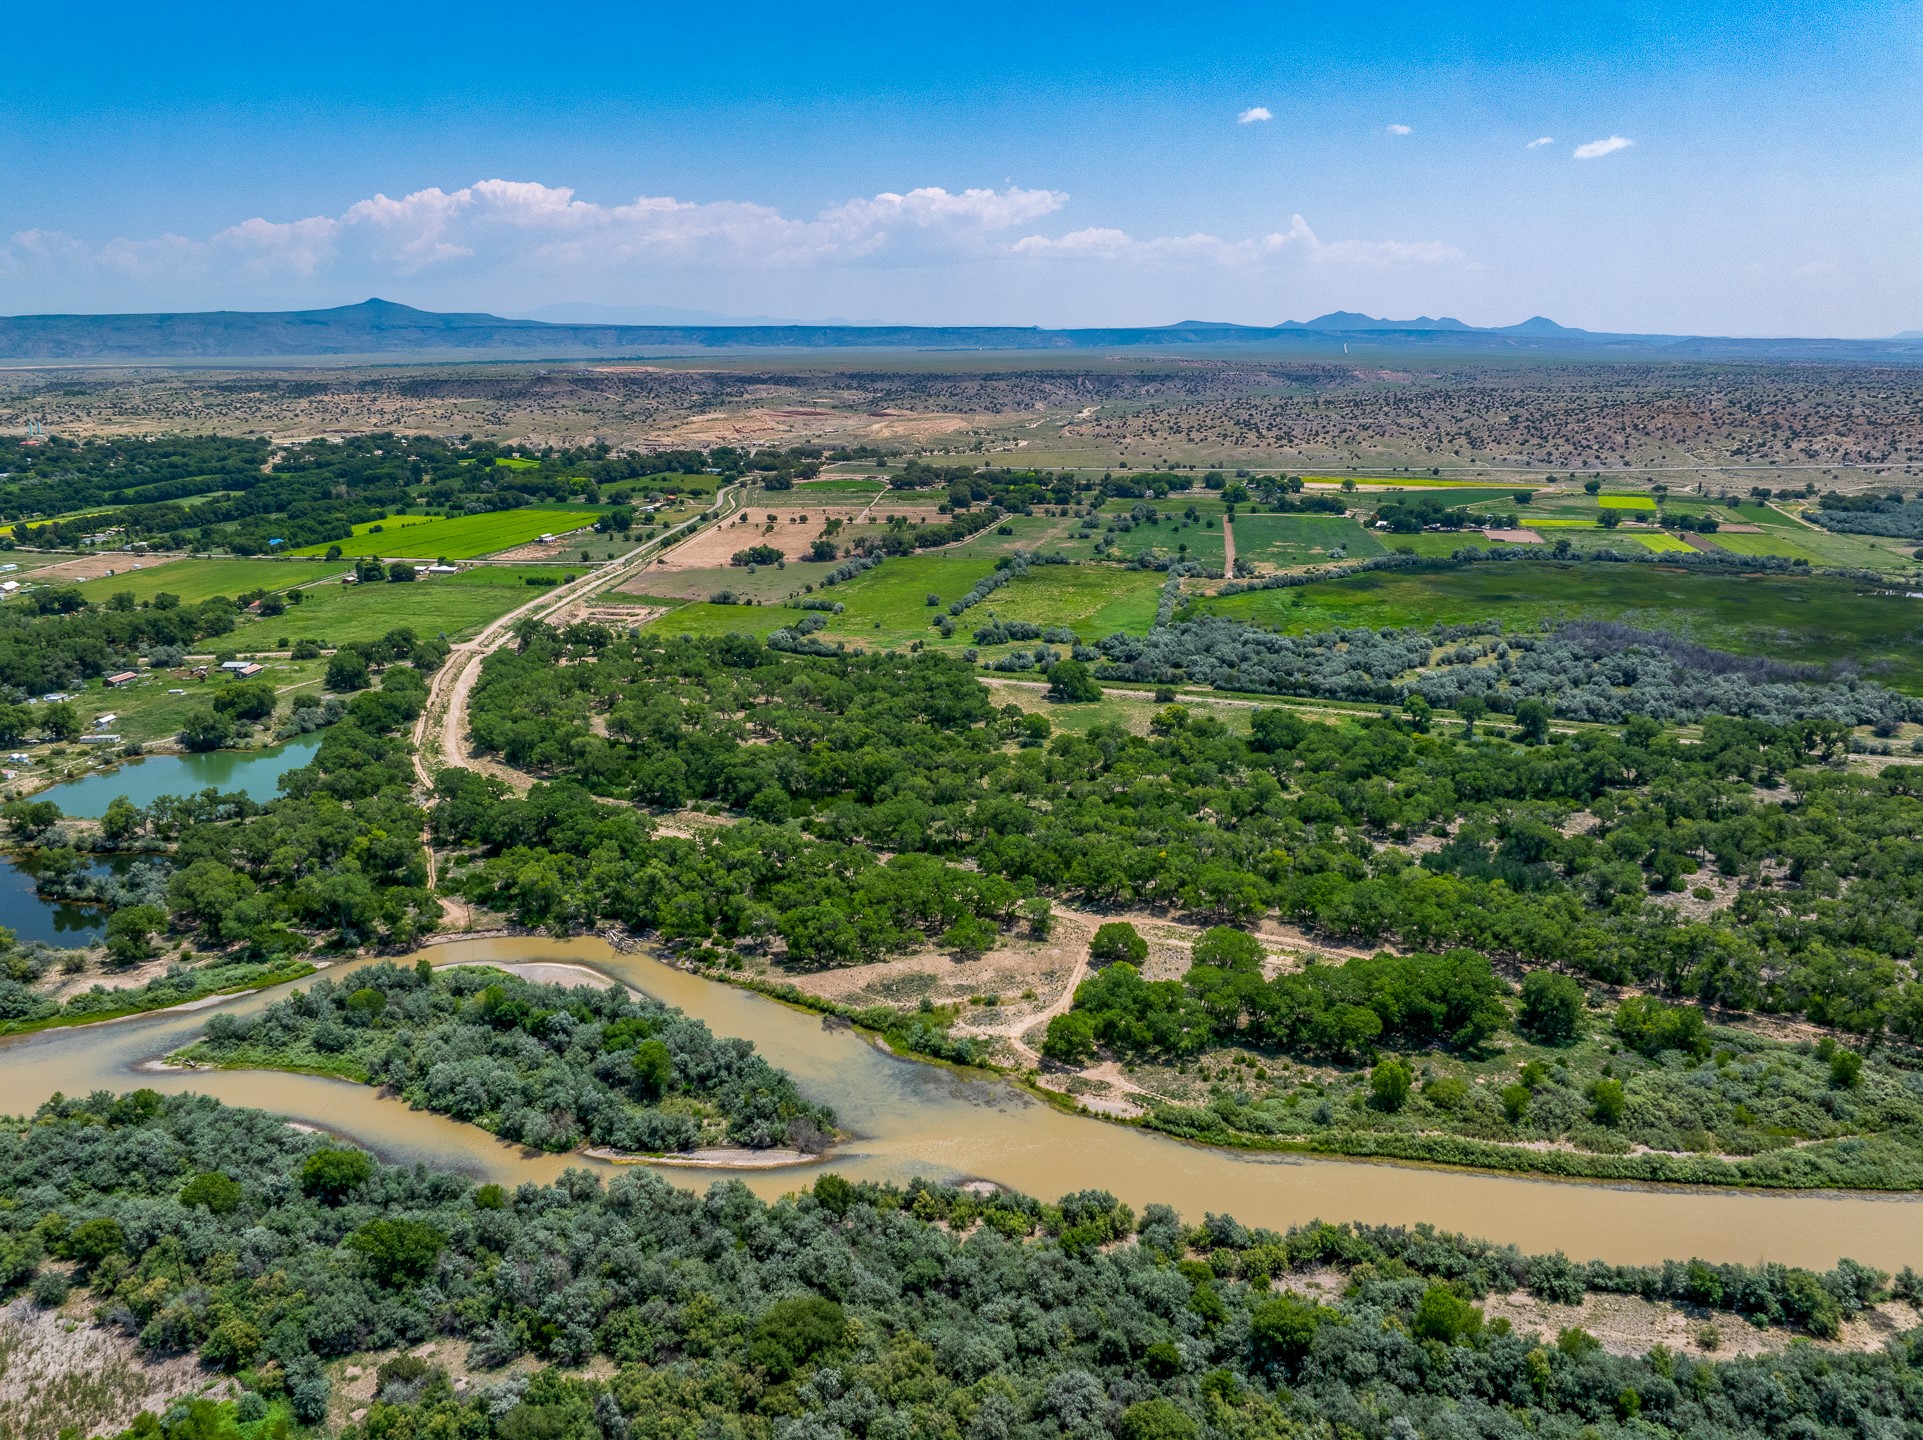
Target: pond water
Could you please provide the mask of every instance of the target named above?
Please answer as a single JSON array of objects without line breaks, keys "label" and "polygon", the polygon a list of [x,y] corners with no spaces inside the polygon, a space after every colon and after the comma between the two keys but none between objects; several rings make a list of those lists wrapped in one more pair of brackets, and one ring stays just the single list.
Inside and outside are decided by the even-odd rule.
[{"label": "pond water", "polygon": [[[891,1056],[850,1030],[826,1027],[818,1016],[587,939],[460,941],[426,950],[433,963],[576,964],[635,987],[706,1021],[718,1034],[747,1037],[812,1099],[832,1105],[852,1138],[818,1165],[771,1171],[662,1171],[675,1182],[700,1188],[731,1172],[769,1198],[805,1186],[819,1170],[900,1182],[918,1174],[940,1179],[986,1178],[1047,1199],[1081,1188],[1105,1188],[1138,1208],[1160,1200],[1195,1221],[1211,1210],[1275,1228],[1316,1218],[1436,1226],[1543,1250],[1628,1264],[1691,1256],[1727,1261],[1775,1260],[1827,1268],[1843,1255],[1889,1269],[1923,1258],[1923,1202],[1907,1197],[1852,1194],[1751,1192],[1586,1184],[1312,1158],[1247,1156],[1190,1145],[1139,1130],[1055,1111],[995,1076],[972,1076]],[[154,1072],[137,1068],[192,1039],[207,1016],[200,1010],[0,1039],[0,1091],[7,1111],[28,1111],[51,1094],[150,1086],[214,1094],[231,1103],[258,1106],[351,1138],[390,1160],[449,1168],[507,1183],[550,1179],[570,1165],[613,1168],[581,1157],[530,1154],[466,1125],[383,1098],[373,1088],[305,1076],[243,1071]],[[230,1002],[238,1014],[257,1010],[291,986]]]},{"label": "pond water", "polygon": [[141,808],[163,795],[190,795],[212,787],[224,793],[243,792],[258,803],[276,798],[279,776],[309,763],[322,737],[312,733],[260,751],[220,751],[189,755],[163,755],[125,760],[116,768],[57,785],[36,794],[33,799],[54,801],[66,816],[100,819],[112,799],[122,795]]},{"label": "pond water", "polygon": [[0,855],[0,925],[12,930],[19,940],[41,942],[62,947],[80,947],[94,942],[103,933],[109,912],[102,907],[73,905],[43,899],[37,894],[33,875],[14,857]]}]

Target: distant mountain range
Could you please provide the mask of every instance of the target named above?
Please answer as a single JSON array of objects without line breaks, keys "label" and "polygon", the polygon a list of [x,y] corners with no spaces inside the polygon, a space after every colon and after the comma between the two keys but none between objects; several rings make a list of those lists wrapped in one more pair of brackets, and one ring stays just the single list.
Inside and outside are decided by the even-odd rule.
[{"label": "distant mountain range", "polygon": [[1476,327],[1448,317],[1397,321],[1343,311],[1268,327],[1193,320],[1158,327],[1053,329],[1006,326],[968,327],[736,322],[619,323],[596,315],[701,315],[646,307],[566,306],[555,320],[427,311],[374,298],[360,304],[312,311],[0,316],[0,359],[20,362],[198,362],[370,357],[559,359],[698,352],[708,350],[901,350],[1096,351],[1199,348],[1311,358],[1344,354],[1381,359],[1409,351],[1462,355],[1559,355],[1635,359],[1923,362],[1923,334],[1912,332],[1887,340],[1735,338],[1601,333],[1566,327],[1540,316],[1505,327]]}]

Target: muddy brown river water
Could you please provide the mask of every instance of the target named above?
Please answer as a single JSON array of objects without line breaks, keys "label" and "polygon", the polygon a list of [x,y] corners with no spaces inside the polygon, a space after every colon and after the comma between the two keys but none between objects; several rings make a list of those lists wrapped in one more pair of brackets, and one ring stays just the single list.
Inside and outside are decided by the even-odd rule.
[{"label": "muddy brown river water", "polygon": [[[1160,1200],[1196,1220],[1211,1210],[1277,1228],[1315,1218],[1435,1226],[1542,1250],[1627,1264],[1690,1256],[1747,1263],[1767,1259],[1826,1268],[1844,1255],[1888,1269],[1923,1262],[1923,1199],[1850,1193],[1733,1191],[1587,1184],[1316,1158],[1249,1156],[1189,1145],[1136,1129],[1058,1112],[997,1077],[970,1076],[892,1056],[850,1030],[827,1028],[818,1016],[589,940],[514,939],[455,942],[426,951],[434,963],[584,965],[703,1019],[716,1033],[749,1039],[811,1098],[832,1105],[852,1137],[816,1167],[756,1171],[662,1170],[675,1183],[703,1187],[730,1173],[767,1198],[801,1188],[819,1168],[879,1180],[983,1178],[1049,1199],[1080,1188],[1105,1188],[1138,1208]],[[0,1112],[28,1112],[52,1094],[136,1088],[206,1092],[233,1104],[259,1107],[352,1139],[389,1161],[425,1164],[510,1183],[550,1179],[570,1165],[612,1168],[582,1157],[531,1154],[467,1125],[382,1098],[372,1088],[312,1077],[245,1071],[153,1072],[139,1067],[192,1040],[209,1012],[202,1010],[0,1039]],[[235,1014],[258,1010],[292,986],[227,1002]]]}]

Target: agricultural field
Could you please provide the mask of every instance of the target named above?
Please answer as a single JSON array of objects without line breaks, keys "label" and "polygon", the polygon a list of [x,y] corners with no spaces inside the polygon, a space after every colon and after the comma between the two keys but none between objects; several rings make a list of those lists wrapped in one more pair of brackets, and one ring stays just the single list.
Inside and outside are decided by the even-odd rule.
[{"label": "agricultural field", "polygon": [[1659,508],[1653,496],[1633,495],[1599,495],[1595,502],[1598,507],[1604,509],[1643,511],[1654,512]]},{"label": "agricultural field", "polygon": [[584,573],[579,567],[490,566],[471,569],[456,575],[424,578],[410,584],[320,585],[308,588],[304,602],[273,618],[243,620],[240,629],[221,642],[226,649],[284,648],[284,644],[308,638],[330,645],[378,638],[396,627],[407,627],[424,637],[443,635],[455,640],[478,631],[493,620],[542,594],[549,588],[528,585],[529,577],[564,581]]},{"label": "agricultural field", "polygon": [[189,605],[218,596],[233,598],[259,590],[280,591],[306,585],[345,573],[341,562],[235,558],[217,559],[185,559],[157,562],[81,583],[76,588],[93,603],[104,603],[115,593],[131,593],[140,601],[150,600],[158,593],[170,593]]},{"label": "agricultural field", "polygon": [[1729,651],[1821,665],[1849,655],[1874,677],[1911,692],[1923,692],[1923,602],[1897,594],[1866,592],[1860,583],[1836,576],[1725,576],[1651,565],[1556,564],[1532,561],[1415,573],[1371,572],[1289,589],[1201,600],[1199,609],[1291,633],[1305,633],[1345,626],[1421,626],[1495,619],[1508,627],[1530,627],[1547,620],[1606,619],[1662,630]]},{"label": "agricultural field", "polygon": [[1696,549],[1681,538],[1665,533],[1644,533],[1630,537],[1637,543],[1654,553],[1691,553]]},{"label": "agricultural field", "polygon": [[[1347,517],[1325,516],[1248,514],[1237,516],[1234,527],[1237,560],[1281,566],[1307,564],[1329,559],[1332,552],[1340,547],[1350,559],[1385,554],[1385,541]],[[1402,537],[1391,537],[1386,543],[1391,544]]]},{"label": "agricultural field", "polygon": [[[870,648],[901,646],[919,640],[932,647],[958,650],[972,644],[972,630],[995,616],[1069,628],[1087,642],[1120,631],[1145,632],[1153,618],[1164,576],[1157,572],[1102,565],[1037,566],[955,620],[954,636],[944,641],[930,623],[993,568],[993,559],[961,551],[893,558],[849,582],[814,592],[817,596],[844,604],[844,613],[832,617],[817,638]],[[776,604],[729,606],[697,603],[684,605],[653,622],[650,628],[661,634],[761,634],[796,623],[802,613]],[[650,573],[635,588],[654,586],[662,578]],[[937,595],[940,605],[927,604],[929,594]]]},{"label": "agricultural field", "polygon": [[[561,534],[590,525],[605,507],[551,507],[543,506],[452,517],[398,515],[356,526],[353,538],[338,543],[343,559],[363,556],[466,559],[478,557],[535,540],[543,533]],[[311,545],[290,553],[300,556],[323,556],[331,545]]]}]

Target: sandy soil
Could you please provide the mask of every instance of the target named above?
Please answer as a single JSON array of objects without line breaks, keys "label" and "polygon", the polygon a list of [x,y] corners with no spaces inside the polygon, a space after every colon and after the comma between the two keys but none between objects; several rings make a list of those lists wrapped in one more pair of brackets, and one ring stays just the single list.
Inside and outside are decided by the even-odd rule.
[{"label": "sandy soil", "polygon": [[157,1362],[143,1361],[134,1342],[117,1330],[99,1328],[87,1321],[85,1292],[78,1292],[58,1311],[44,1310],[23,1297],[0,1309],[0,1409],[5,1433],[50,1440],[63,1427],[76,1426],[82,1434],[111,1433],[126,1427],[141,1410],[163,1411],[175,1400],[216,1386],[224,1392],[230,1384],[185,1356]]},{"label": "sandy soil", "polygon": [[791,1149],[775,1148],[760,1150],[737,1147],[716,1147],[660,1156],[635,1154],[594,1146],[582,1152],[591,1157],[617,1163],[679,1168],[772,1169],[816,1163],[825,1157]]},{"label": "sandy soil", "polygon": [[[704,569],[728,565],[732,553],[764,544],[779,550],[788,561],[804,558],[811,543],[821,536],[829,519],[841,519],[844,523],[836,541],[844,541],[863,512],[864,506],[814,507],[790,513],[753,508],[744,513],[753,517],[740,523],[726,523],[705,529],[665,553],[655,567],[664,570]],[[765,516],[771,512],[783,516],[772,528],[765,523]],[[798,521],[802,512],[807,516],[806,524]]]},{"label": "sandy soil", "polygon": [[1520,528],[1516,529],[1485,529],[1482,533],[1485,539],[1525,544],[1541,544],[1545,543],[1541,534],[1535,530]]},{"label": "sandy soil", "polygon": [[[31,580],[42,583],[63,582],[76,583],[136,571],[148,571],[173,562],[181,556],[141,556],[118,552],[104,552],[62,561],[31,571]],[[10,578],[24,578],[27,572],[23,572]]]}]

